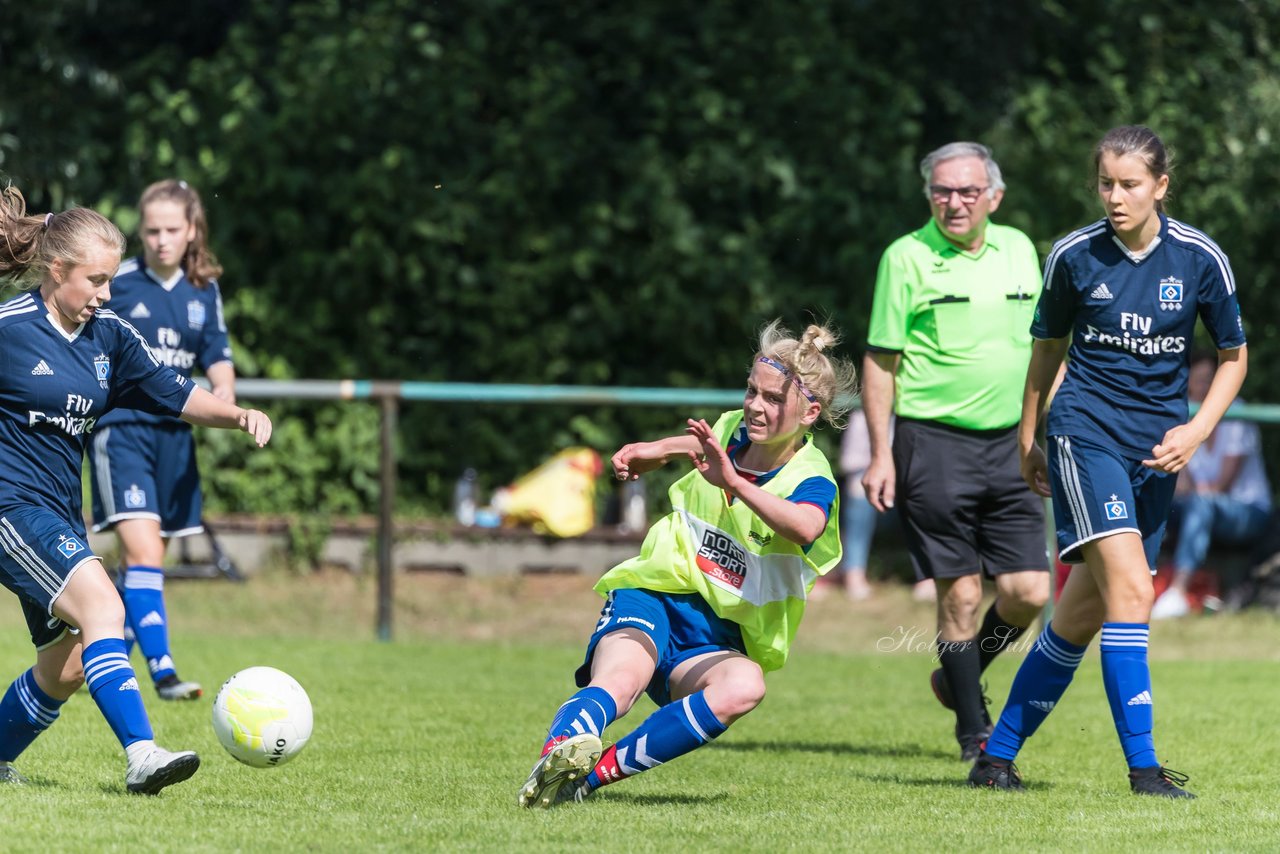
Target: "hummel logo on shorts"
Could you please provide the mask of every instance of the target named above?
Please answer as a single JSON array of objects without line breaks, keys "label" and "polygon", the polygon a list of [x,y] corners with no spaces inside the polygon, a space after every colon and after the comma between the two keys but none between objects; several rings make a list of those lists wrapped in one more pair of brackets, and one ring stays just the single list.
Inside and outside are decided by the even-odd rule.
[{"label": "hummel logo on shorts", "polygon": [[1028,704],[1046,713],[1048,713],[1052,711],[1056,704],[1054,701],[1031,700]]},{"label": "hummel logo on shorts", "polygon": [[1102,283],[1093,290],[1090,298],[1102,300],[1110,300],[1115,298],[1110,291],[1106,283]]},{"label": "hummel logo on shorts", "polygon": [[52,376],[54,373],[45,360],[41,359],[38,363],[31,371],[31,375],[36,376]]},{"label": "hummel logo on shorts", "polygon": [[1142,705],[1152,705],[1152,698],[1150,692],[1145,690],[1128,701],[1127,705],[1131,706]]}]

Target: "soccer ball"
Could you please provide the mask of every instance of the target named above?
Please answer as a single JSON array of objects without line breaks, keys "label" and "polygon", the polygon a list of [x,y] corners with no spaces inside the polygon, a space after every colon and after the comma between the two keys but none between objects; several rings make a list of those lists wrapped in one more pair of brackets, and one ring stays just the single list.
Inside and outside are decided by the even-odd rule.
[{"label": "soccer ball", "polygon": [[213,727],[221,744],[236,759],[250,766],[263,768],[283,765],[297,755],[307,743],[312,733],[313,717],[310,701],[303,687],[288,674],[272,667],[254,666],[234,674],[221,687],[213,703],[212,716]]}]

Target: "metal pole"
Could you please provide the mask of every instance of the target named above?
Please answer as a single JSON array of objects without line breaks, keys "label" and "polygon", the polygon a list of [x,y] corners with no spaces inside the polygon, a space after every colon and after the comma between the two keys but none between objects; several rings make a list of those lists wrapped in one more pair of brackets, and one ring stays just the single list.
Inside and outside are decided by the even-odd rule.
[{"label": "metal pole", "polygon": [[392,558],[396,480],[396,464],[395,439],[397,430],[398,392],[388,390],[378,395],[381,410],[380,427],[380,485],[377,559],[378,567],[378,611],[377,636],[380,641],[390,641],[392,632],[393,592],[394,580]]}]

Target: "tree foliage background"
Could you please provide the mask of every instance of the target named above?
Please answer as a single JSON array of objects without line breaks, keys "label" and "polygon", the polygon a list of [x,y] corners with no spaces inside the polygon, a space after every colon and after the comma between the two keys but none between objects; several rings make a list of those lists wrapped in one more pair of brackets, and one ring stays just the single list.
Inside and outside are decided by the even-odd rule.
[{"label": "tree foliage background", "polygon": [[[811,318],[831,319],[846,332],[845,356],[859,357],[877,260],[886,243],[927,219],[916,163],[924,152],[951,139],[974,138],[993,145],[1010,187],[998,219],[1026,230],[1044,252],[1057,236],[1100,215],[1089,186],[1090,147],[1113,124],[1150,123],[1176,150],[1173,214],[1211,233],[1233,259],[1251,346],[1250,398],[1275,401],[1280,293],[1272,241],[1280,224],[1280,56],[1274,48],[1280,0],[1217,0],[937,4],[913,0],[643,0],[637,3],[383,0],[53,0],[0,0],[0,171],[21,188],[35,211],[92,205],[134,233],[136,196],[149,181],[176,175],[205,195],[241,374],[266,377],[721,387],[740,385],[757,327],[776,316],[799,328]],[[419,508],[441,507],[463,465],[477,466],[489,486],[506,481],[566,444],[587,442],[606,454],[624,440],[672,432],[686,413],[621,409],[407,404],[401,419],[402,495]],[[378,415],[371,405],[274,404],[279,434],[268,451],[252,455],[234,435],[205,435],[206,489],[215,508],[368,511],[374,507]]]}]

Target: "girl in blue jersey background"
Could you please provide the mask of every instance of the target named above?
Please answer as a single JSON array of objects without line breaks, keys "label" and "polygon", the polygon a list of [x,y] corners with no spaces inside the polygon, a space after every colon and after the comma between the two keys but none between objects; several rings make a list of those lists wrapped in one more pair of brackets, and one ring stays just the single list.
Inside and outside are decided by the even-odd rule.
[{"label": "girl in blue jersey background", "polygon": [[261,447],[269,440],[272,424],[264,413],[240,408],[197,387],[158,360],[133,328],[106,307],[125,244],[123,234],[101,215],[81,208],[42,216],[26,216],[23,195],[10,186],[0,196],[0,278],[39,288],[0,303],[0,506],[0,581],[21,600],[36,653],[36,664],[16,679],[0,699],[0,781],[22,783],[12,761],[55,721],[64,702],[86,682],[92,698],[126,752],[126,790],[151,795],[196,773],[200,759],[192,751],[170,752],[156,745],[124,640],[124,607],[99,558],[89,550],[82,513],[81,472],[85,444],[98,419],[111,408],[125,406],[182,418],[189,423],[247,431]]},{"label": "girl in blue jersey background", "polygon": [[[764,672],[782,666],[813,582],[839,561],[837,485],[825,457],[813,446],[809,431],[820,417],[837,425],[855,381],[852,367],[825,354],[837,341],[828,329],[811,324],[797,341],[775,322],[763,330],[747,383],[743,410],[724,414],[714,426],[691,418],[684,435],[626,445],[611,457],[616,477],[626,482],[675,460],[691,460],[695,469],[671,487],[672,513],[651,527],[639,556],[607,572],[595,589],[608,598],[575,680],[580,689],[559,708],[549,729],[541,756],[519,794],[519,805],[540,808],[583,799],[595,789],[667,762],[706,743],[759,704],[765,695]],[[660,708],[606,751],[599,736],[646,692]]]},{"label": "girl in blue jersey background", "polygon": [[[1031,330],[1035,340],[1027,378],[1019,437],[1024,479],[1041,495],[1052,496],[1061,559],[1086,566],[1070,574],[1051,622],[1020,667],[996,727],[970,773],[970,783],[980,787],[1023,788],[1012,760],[1062,697],[1091,639],[1101,631],[1100,655],[1105,688],[1134,793],[1175,798],[1195,797],[1182,788],[1187,777],[1160,766],[1153,741],[1154,697],[1147,657],[1155,559],[1170,511],[1177,476],[1216,425],[1239,390],[1247,371],[1247,353],[1231,268],[1223,251],[1201,232],[1162,213],[1169,190],[1169,158],[1163,142],[1147,127],[1125,126],[1108,131],[1094,151],[1096,186],[1106,217],[1059,240],[1045,265],[1045,285]],[[1190,349],[1198,316],[1218,349],[1218,369],[1197,414],[1188,420],[1187,389]],[[1070,356],[1066,376],[1051,405],[1047,425],[1048,459],[1034,439],[1050,386],[1065,354]]]},{"label": "girl in blue jersey background", "polygon": [[[164,595],[164,558],[168,539],[202,533],[202,497],[192,428],[179,419],[121,407],[101,418],[90,446],[93,521],[95,532],[114,527],[119,541],[124,572],[121,586],[126,612],[127,635],[137,640],[160,698],[167,700],[195,700],[202,695],[200,684],[179,678],[170,644],[169,621]],[[164,180],[146,187],[138,203],[143,254],[125,261],[113,282],[110,309],[136,327],[162,362],[187,378],[198,367],[210,382],[213,395],[229,403],[235,403],[235,374],[217,280],[222,270],[207,244],[208,222],[199,194],[184,181]]]}]

